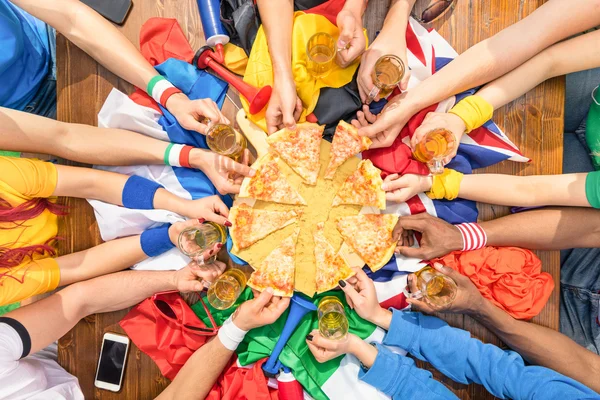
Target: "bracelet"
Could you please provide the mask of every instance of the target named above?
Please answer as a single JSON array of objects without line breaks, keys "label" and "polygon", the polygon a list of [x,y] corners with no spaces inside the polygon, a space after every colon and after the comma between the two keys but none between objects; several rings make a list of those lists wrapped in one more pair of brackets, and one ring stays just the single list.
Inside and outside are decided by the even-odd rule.
[{"label": "bracelet", "polygon": [[480,249],[486,246],[487,242],[487,235],[484,230],[479,224],[475,223],[463,223],[461,224],[455,225],[459,230],[461,234],[463,241],[463,246],[462,251],[467,251]]},{"label": "bracelet", "polygon": [[483,125],[493,117],[493,106],[483,98],[480,96],[472,95],[465,98],[456,104],[448,112],[456,115],[464,121],[467,133]]},{"label": "bracelet", "polygon": [[243,330],[236,326],[232,319],[231,315],[223,324],[220,328],[217,335],[224,347],[231,351],[235,351],[239,345],[244,339],[245,336],[248,331]]},{"label": "bracelet", "polygon": [[179,144],[169,143],[166,149],[163,157],[165,165],[169,166],[190,168],[190,153],[193,148],[192,146],[183,145]]},{"label": "bracelet", "polygon": [[154,257],[162,254],[176,246],[171,241],[169,235],[169,229],[172,224],[168,224],[158,227],[149,229],[143,232],[140,237],[140,242],[143,252],[149,257]]},{"label": "bracelet", "polygon": [[150,80],[147,87],[147,92],[155,101],[161,105],[166,108],[166,103],[169,98],[174,94],[178,93],[182,93],[182,91],[174,86],[174,85],[161,75],[157,75]]},{"label": "bracelet", "polygon": [[122,194],[122,203],[124,207],[132,209],[140,209],[147,210],[154,209],[153,201],[157,190],[164,187],[157,183],[139,176],[134,175],[129,177],[124,186]]}]

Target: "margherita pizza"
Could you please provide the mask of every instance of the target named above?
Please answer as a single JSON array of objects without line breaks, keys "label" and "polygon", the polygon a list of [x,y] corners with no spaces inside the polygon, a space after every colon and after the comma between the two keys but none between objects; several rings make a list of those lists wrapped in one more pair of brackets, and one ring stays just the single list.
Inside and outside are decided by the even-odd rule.
[{"label": "margherita pizza", "polygon": [[330,161],[325,173],[325,179],[333,179],[337,169],[340,166],[347,160],[353,156],[369,148],[372,142],[368,137],[359,137],[357,128],[349,124],[344,121],[340,121],[336,128],[330,152]]},{"label": "margherita pizza", "polygon": [[337,228],[348,244],[363,260],[370,268],[374,272],[383,267],[389,260],[393,254],[396,244],[393,240],[392,235],[393,230],[398,220],[398,216],[393,214],[357,214],[359,215],[340,218],[337,223]]},{"label": "margherita pizza", "polygon": [[296,243],[300,229],[298,227],[294,233],[284,240],[256,267],[247,284],[248,286],[261,292],[270,287],[274,290],[274,295],[278,296],[291,297],[294,291],[295,264],[296,252]]},{"label": "margherita pizza", "polygon": [[312,123],[304,123],[298,124],[295,129],[284,128],[265,139],[272,149],[309,185],[316,185],[320,167],[320,150],[322,137],[324,126],[320,126]]},{"label": "margherita pizza", "polygon": [[254,176],[244,178],[240,190],[240,197],[246,197],[278,203],[297,205],[306,205],[306,202],[297,191],[290,184],[280,169],[277,163],[277,158],[272,156],[271,154],[267,154],[256,162],[252,167],[256,172]]},{"label": "margherita pizza", "polygon": [[351,175],[347,179],[341,187],[333,201],[333,206],[337,206],[341,204],[353,204],[367,206],[373,206],[384,210],[386,206],[386,200],[385,193],[382,188],[383,181],[380,175],[381,171],[373,165],[370,160],[362,160],[359,164],[357,170]]},{"label": "margherita pizza", "polygon": [[341,255],[336,253],[332,245],[327,240],[324,235],[324,223],[322,222],[316,225],[316,230],[313,235],[315,245],[314,252],[317,267],[316,274],[316,289],[317,293],[322,293],[337,287],[340,280],[345,280],[354,275],[354,271],[349,266]]},{"label": "margherita pizza", "polygon": [[229,231],[232,239],[234,252],[244,249],[250,246],[274,232],[291,224],[297,222],[298,213],[294,210],[286,211],[278,211],[256,210],[246,204],[242,204],[231,208],[229,215],[229,220],[233,223]]}]

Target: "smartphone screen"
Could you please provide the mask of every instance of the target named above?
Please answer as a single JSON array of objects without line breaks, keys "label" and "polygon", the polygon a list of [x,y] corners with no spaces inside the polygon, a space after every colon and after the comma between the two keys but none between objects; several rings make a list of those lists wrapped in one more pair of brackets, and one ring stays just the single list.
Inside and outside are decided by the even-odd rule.
[{"label": "smartphone screen", "polygon": [[117,342],[106,339],[104,342],[99,364],[97,376],[96,380],[108,383],[114,385],[119,385],[121,382],[121,377],[124,366],[125,359],[127,351],[127,343]]}]

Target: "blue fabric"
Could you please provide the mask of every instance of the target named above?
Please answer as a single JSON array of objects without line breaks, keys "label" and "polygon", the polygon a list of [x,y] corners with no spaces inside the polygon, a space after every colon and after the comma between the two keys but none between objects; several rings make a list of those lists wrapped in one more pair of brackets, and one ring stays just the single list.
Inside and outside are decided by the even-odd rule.
[{"label": "blue fabric", "polygon": [[143,252],[149,257],[154,257],[164,253],[175,247],[171,241],[169,235],[169,229],[172,224],[169,224],[158,227],[149,229],[143,232],[140,237],[140,242]]},{"label": "blue fabric", "polygon": [[134,175],[129,177],[124,186],[122,194],[122,200],[123,206],[127,208],[145,210],[154,209],[153,203],[155,194],[158,189],[163,187],[160,184],[139,176]]},{"label": "blue fabric", "polygon": [[[428,362],[445,375],[457,382],[465,384],[476,383],[484,385],[491,394],[500,398],[523,399],[600,399],[600,395],[578,382],[549,369],[537,366],[526,366],[520,355],[512,351],[504,351],[493,345],[484,343],[471,337],[469,332],[451,327],[441,319],[413,312],[407,312],[394,310],[390,328],[383,341],[383,345],[396,346],[404,349],[416,358]],[[446,398],[455,398],[453,394],[437,392],[439,388],[431,383],[431,375],[412,373],[410,383],[411,391],[422,391],[412,397],[422,399],[441,397]],[[392,393],[394,389],[382,386],[394,381],[399,392],[406,383],[395,378],[397,371],[388,367],[377,370],[379,379],[373,379],[371,383],[378,388]],[[381,353],[382,358],[387,356],[397,358],[396,365],[403,367],[406,363],[401,355]],[[414,381],[419,381],[419,385],[415,385]],[[393,398],[407,398],[397,396]]]},{"label": "blue fabric", "polygon": [[0,0],[0,82],[0,106],[19,110],[23,110],[35,96],[51,68],[51,61],[50,46],[46,24],[30,15],[12,4],[7,0]]}]

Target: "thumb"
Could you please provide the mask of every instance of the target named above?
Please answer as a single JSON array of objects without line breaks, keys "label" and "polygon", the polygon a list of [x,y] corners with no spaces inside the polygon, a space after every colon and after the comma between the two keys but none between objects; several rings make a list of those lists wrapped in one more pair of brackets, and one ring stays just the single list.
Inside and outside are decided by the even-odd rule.
[{"label": "thumb", "polygon": [[388,181],[383,183],[382,188],[385,191],[390,191],[404,188],[409,187],[408,177],[406,176],[402,176],[396,179],[391,179]]},{"label": "thumb", "polygon": [[340,33],[337,45],[339,50],[344,50],[348,43],[352,40],[355,28],[355,22],[354,18],[348,17],[344,17],[346,18],[342,18],[339,25]]},{"label": "thumb", "polygon": [[[344,281],[340,281],[340,286],[344,292],[351,300],[354,304],[358,304],[357,303],[360,299],[361,295],[355,290],[353,286],[349,284]],[[342,282],[344,283],[342,286]]]},{"label": "thumb", "polygon": [[457,274],[460,275],[458,272],[451,268],[440,263],[436,262],[434,262],[432,266],[433,268],[439,272],[452,278],[455,278]]},{"label": "thumb", "polygon": [[227,226],[226,224],[228,221],[226,217],[218,214],[210,210],[206,212],[204,216],[206,221],[209,221],[214,222],[220,225],[224,225]]},{"label": "thumb", "polygon": [[260,294],[255,300],[255,306],[259,309],[261,309],[265,307],[270,301],[273,296],[273,289],[269,287]]},{"label": "thumb", "polygon": [[394,123],[393,118],[389,112],[384,111],[380,115],[378,119],[372,124],[362,128],[358,132],[361,137],[362,136],[373,137],[391,127]]},{"label": "thumb", "polygon": [[228,159],[232,162],[227,166],[228,171],[229,170],[247,177],[251,177],[255,175],[255,171],[251,168],[248,166],[230,159]]}]

